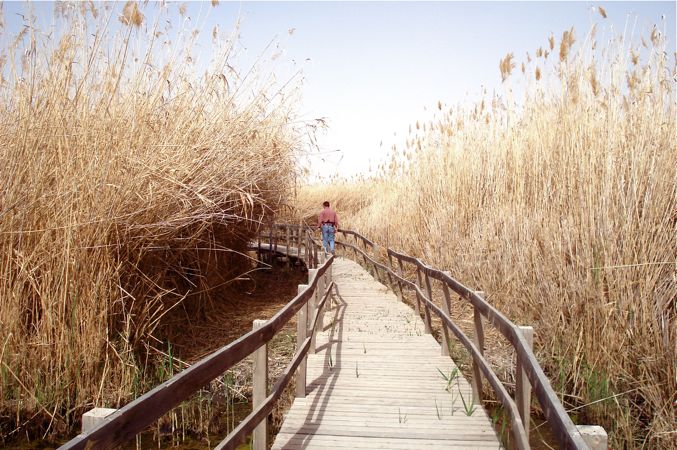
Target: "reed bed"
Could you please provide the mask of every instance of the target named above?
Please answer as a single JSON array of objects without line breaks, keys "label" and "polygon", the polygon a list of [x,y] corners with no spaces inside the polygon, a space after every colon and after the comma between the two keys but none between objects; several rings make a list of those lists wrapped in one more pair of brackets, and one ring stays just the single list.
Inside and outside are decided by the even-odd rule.
[{"label": "reed bed", "polygon": [[291,127],[293,87],[280,92],[257,67],[241,78],[230,64],[237,29],[230,36],[212,32],[211,60],[198,59],[198,32],[169,22],[165,6],[150,5],[160,11],[154,18],[137,3],[109,4],[97,9],[93,2],[71,3],[58,3],[54,30],[38,30],[29,11],[26,15],[26,28],[2,50],[0,96],[0,177],[3,181],[0,203],[0,442],[22,436],[68,435],[79,422],[79,414],[93,406],[117,407],[145,390],[153,381],[155,348],[163,348],[155,333],[168,311],[189,304],[196,315],[223,300],[220,289],[249,268],[244,247],[261,222],[271,220],[286,201],[294,179],[298,130]]},{"label": "reed bed", "polygon": [[413,125],[405,146],[393,152],[368,186],[316,186],[308,186],[300,192],[300,208],[327,200],[339,205],[347,197],[346,207],[337,209],[343,225],[446,270],[467,285],[487,293],[489,301],[518,324],[535,326],[537,356],[575,422],[603,425],[610,434],[612,448],[675,448],[675,417],[677,317],[677,150],[673,55],[667,55],[663,33],[656,27],[634,40],[618,35],[596,38],[594,29],[580,38],[572,28],[558,38],[551,36],[520,65],[510,53],[499,65],[506,93],[481,99],[473,106],[449,108],[441,102],[433,120]]}]

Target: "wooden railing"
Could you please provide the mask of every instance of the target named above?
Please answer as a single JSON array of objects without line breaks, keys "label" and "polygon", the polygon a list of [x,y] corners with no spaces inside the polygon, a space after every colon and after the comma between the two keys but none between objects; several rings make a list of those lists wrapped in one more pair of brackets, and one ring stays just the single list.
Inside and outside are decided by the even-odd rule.
[{"label": "wooden railing", "polygon": [[[247,435],[254,432],[253,449],[267,449],[266,434],[266,420],[296,371],[296,397],[306,397],[306,356],[315,352],[315,338],[318,327],[322,328],[323,316],[327,301],[331,302],[334,285],[332,281],[332,271],[333,255],[326,258],[311,230],[302,224],[294,226],[273,226],[269,232],[270,242],[269,251],[281,252],[277,247],[280,243],[280,232],[284,235],[285,252],[292,256],[303,257],[309,270],[308,284],[299,286],[297,295],[268,321],[255,321],[253,330],[201,360],[132,402],[102,419],[96,427],[81,434],[63,445],[60,449],[111,449],[132,439],[155,421],[246,357],[254,354],[253,411],[215,448],[222,449],[234,449],[245,440]],[[268,394],[267,390],[267,344],[295,315],[297,316],[297,345],[295,354]]]},{"label": "wooden railing", "polygon": [[[250,355],[254,355],[253,410],[216,448],[221,449],[235,449],[253,431],[253,449],[266,449],[266,419],[296,371],[296,397],[306,397],[306,356],[315,352],[315,338],[318,328],[322,329],[324,312],[333,295],[332,269],[333,256],[326,257],[311,228],[302,223],[298,225],[274,225],[258,236],[255,246],[260,260],[268,253],[271,264],[276,254],[286,254],[288,265],[293,258],[303,261],[308,269],[309,280],[307,285],[300,285],[296,296],[268,321],[255,321],[253,330],[208,356],[102,420],[98,426],[79,435],[60,448],[67,449],[112,448],[130,440],[159,418],[230,368]],[[473,389],[475,402],[481,402],[482,388],[481,374],[486,379],[510,417],[512,431],[517,448],[528,449],[529,418],[532,386],[552,430],[562,448],[581,449],[588,448],[577,428],[570,419],[551,387],[532,351],[531,342],[533,331],[530,327],[517,327],[482,298],[481,294],[466,287],[444,272],[429,266],[418,259],[387,248],[384,253],[378,245],[356,232],[348,230],[339,230],[345,237],[352,236],[354,243],[336,241],[336,245],[352,251],[354,258],[363,262],[378,280],[390,286],[402,301],[405,289],[413,290],[416,296],[415,308],[420,315],[422,308],[426,332],[432,332],[431,313],[441,319],[443,340],[441,352],[448,355],[449,332],[453,333],[469,352],[473,360]],[[515,400],[511,396],[484,357],[484,319],[494,326],[510,343],[517,355]],[[290,320],[297,314],[297,346],[295,354],[271,390],[267,392],[267,344]],[[475,340],[467,337],[451,318],[451,290],[474,307]],[[440,307],[434,303],[431,279],[441,281],[444,298]],[[405,264],[412,265],[416,273],[416,281],[407,280]],[[379,262],[387,256],[387,264]]]},{"label": "wooden railing", "polygon": [[[310,226],[303,222],[299,224],[274,224],[268,227],[257,234],[257,243],[253,246],[257,251],[257,259],[264,262],[266,259],[270,262],[274,261],[274,256],[279,253],[284,253],[287,257],[286,265],[289,266],[292,259],[301,260],[309,268],[316,268],[319,262],[319,255],[322,249],[322,243],[314,238],[314,231]],[[261,245],[265,243],[265,248]],[[288,247],[292,251],[287,251]]]},{"label": "wooden railing", "polygon": [[[509,415],[515,446],[520,449],[530,449],[528,437],[530,418],[531,390],[533,389],[547,421],[561,448],[572,449],[588,449],[587,445],[578,428],[571,420],[550,384],[532,350],[533,332],[532,327],[518,327],[482,298],[482,293],[472,290],[451,277],[448,273],[429,266],[418,259],[387,248],[384,255],[378,245],[356,232],[349,230],[339,230],[346,240],[351,235],[354,243],[335,241],[338,246],[351,250],[355,260],[361,259],[379,281],[389,285],[402,301],[405,288],[413,290],[416,296],[415,310],[420,315],[422,306],[426,334],[432,332],[431,313],[440,319],[442,326],[442,355],[448,355],[449,332],[453,333],[471,355],[473,362],[473,384],[474,402],[482,404],[482,374]],[[484,320],[494,326],[508,341],[517,355],[515,395],[514,400],[484,357]],[[454,292],[471,305],[474,312],[475,339],[470,339],[451,318],[452,299],[450,290]],[[443,295],[442,308],[434,304],[431,278],[441,282]],[[405,278],[405,264],[413,265],[416,275],[416,282]],[[378,258],[388,259],[388,264],[380,263]]]}]

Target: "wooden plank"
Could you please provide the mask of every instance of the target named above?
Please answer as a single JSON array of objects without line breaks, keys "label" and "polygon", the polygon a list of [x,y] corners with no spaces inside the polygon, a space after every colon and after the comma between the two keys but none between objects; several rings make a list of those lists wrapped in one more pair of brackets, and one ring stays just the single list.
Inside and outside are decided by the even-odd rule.
[{"label": "wooden plank", "polygon": [[[448,440],[430,439],[423,440],[407,439],[391,439],[344,436],[291,434],[278,434],[280,438],[280,443],[273,446],[273,449],[329,448],[366,449],[379,449],[408,450],[421,448],[430,449],[449,449],[450,444]],[[455,440],[452,447],[457,450],[466,449],[496,449],[500,448],[499,444],[486,442]]]},{"label": "wooden plank", "polygon": [[[370,415],[371,416],[385,416],[390,415],[399,416],[410,413],[422,417],[431,416],[436,418],[439,413],[428,405],[419,406],[417,405],[384,405],[380,403],[364,404],[360,405],[360,408],[355,408],[354,402],[329,401],[322,404],[321,408],[316,407],[316,403],[313,399],[302,401],[298,398],[293,407],[286,414],[292,416],[295,414],[303,415],[314,414],[338,414],[348,416]],[[465,416],[464,421],[471,423],[476,420],[482,423],[490,420],[486,414],[482,414],[482,410],[480,408],[469,417]]]},{"label": "wooden plank", "polygon": [[456,366],[452,360],[440,354],[440,346],[430,334],[425,334],[425,321],[395,296],[381,288],[373,289],[374,283],[356,263],[338,258],[333,268],[333,279],[337,284],[338,304],[325,320],[333,325],[318,334],[316,342],[317,353],[308,357],[307,389],[305,398],[297,398],[288,412],[273,448],[419,448],[447,448],[456,446],[474,448],[499,448],[498,440],[486,412],[477,406],[469,417],[465,413],[460,395],[468,402],[472,395],[471,385],[462,377],[447,390],[447,383],[439,372],[450,373]]},{"label": "wooden plank", "polygon": [[496,436],[493,429],[477,429],[473,427],[466,427],[466,431],[447,430],[446,428],[436,427],[433,429],[421,429],[417,427],[408,427],[405,422],[402,427],[383,427],[385,426],[376,427],[360,426],[354,425],[350,427],[334,426],[319,424],[304,424],[298,427],[282,428],[282,432],[292,432],[306,434],[324,434],[336,436],[352,436],[357,435],[363,437],[392,438],[411,438],[426,439],[431,437],[453,441],[455,439],[473,441],[496,441]]}]

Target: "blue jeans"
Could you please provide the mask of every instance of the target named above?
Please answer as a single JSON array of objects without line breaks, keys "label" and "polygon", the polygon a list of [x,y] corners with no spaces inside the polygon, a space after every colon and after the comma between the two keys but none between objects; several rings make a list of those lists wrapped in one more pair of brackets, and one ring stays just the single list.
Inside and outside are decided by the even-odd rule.
[{"label": "blue jeans", "polygon": [[333,225],[329,224],[323,224],[321,228],[322,233],[322,237],[323,243],[325,250],[334,253],[334,244],[335,230]]}]

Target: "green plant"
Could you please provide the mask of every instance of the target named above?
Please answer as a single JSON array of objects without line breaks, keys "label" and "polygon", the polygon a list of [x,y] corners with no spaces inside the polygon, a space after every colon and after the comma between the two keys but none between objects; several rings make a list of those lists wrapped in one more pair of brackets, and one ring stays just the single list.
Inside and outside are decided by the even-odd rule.
[{"label": "green plant", "polygon": [[470,401],[471,402],[467,403],[460,389],[460,385],[459,387],[457,383],[458,392],[463,404],[464,408],[464,410],[467,416],[471,416],[475,410],[474,397],[471,396]]},{"label": "green plant", "polygon": [[441,369],[437,368],[438,371],[447,384],[446,385],[445,390],[450,393],[451,386],[454,382],[458,380],[459,376],[459,371],[458,367],[454,367],[447,376]]}]

